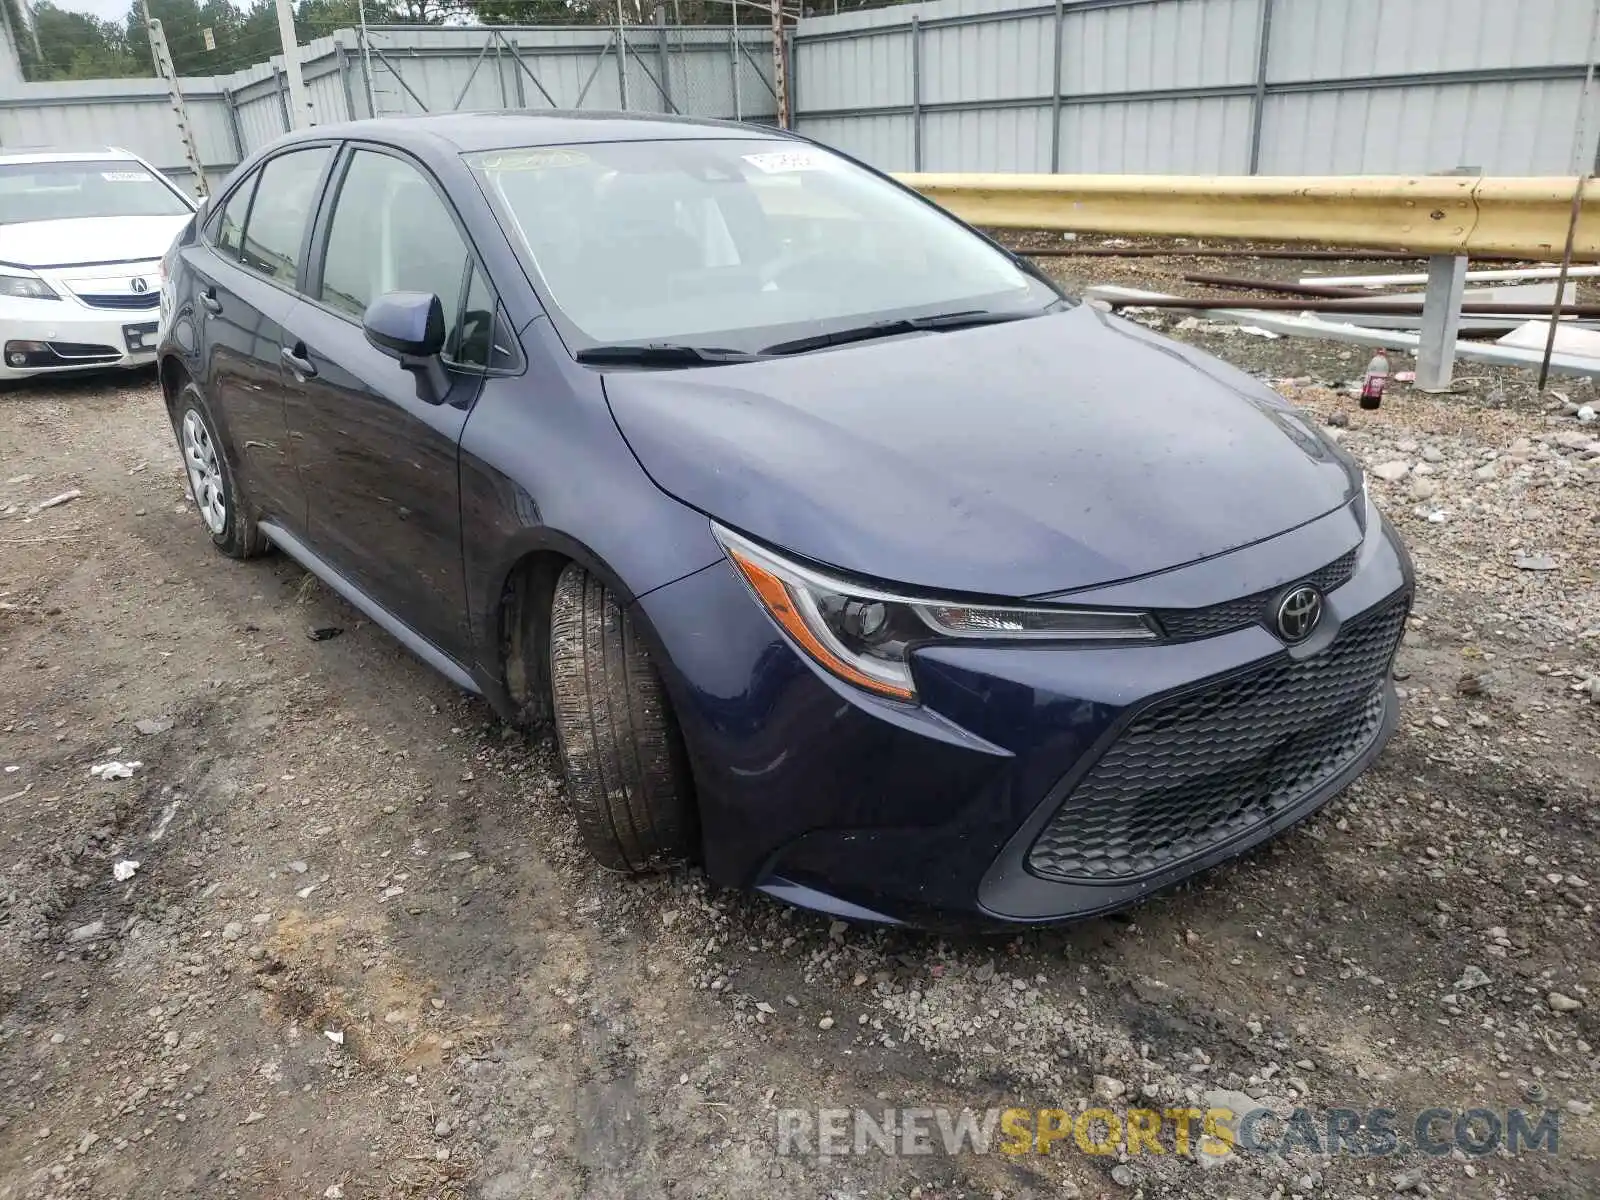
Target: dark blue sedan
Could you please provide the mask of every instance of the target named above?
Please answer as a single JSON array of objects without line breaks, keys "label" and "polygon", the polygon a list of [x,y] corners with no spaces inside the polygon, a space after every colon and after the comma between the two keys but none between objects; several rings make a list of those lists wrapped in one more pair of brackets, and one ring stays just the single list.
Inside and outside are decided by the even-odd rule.
[{"label": "dark blue sedan", "polygon": [[1079,918],[1126,904],[1245,849],[1313,812],[1371,763],[1397,719],[1390,667],[1412,597],[1410,563],[1351,460],[1269,390],[1213,358],[1067,299],[1030,266],[885,177],[807,141],[747,126],[629,116],[495,113],[326,126],[280,140],[243,163],[172,248],[165,265],[160,377],[200,516],[218,549],[240,559],[278,546],[445,675],[521,727],[554,723],[578,829],[600,863],[625,872],[698,859],[714,879],[850,918],[932,925]]}]

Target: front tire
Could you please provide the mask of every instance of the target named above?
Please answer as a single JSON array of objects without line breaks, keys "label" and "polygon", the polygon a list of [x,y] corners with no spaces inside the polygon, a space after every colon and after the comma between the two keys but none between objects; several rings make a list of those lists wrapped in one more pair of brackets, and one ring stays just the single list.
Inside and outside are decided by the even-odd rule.
[{"label": "front tire", "polygon": [[552,712],[572,809],[586,848],[603,867],[627,873],[644,873],[690,856],[693,830],[692,786],[683,743],[661,681],[630,618],[601,581],[576,564],[569,564],[558,578],[552,600],[550,646]]},{"label": "front tire", "polygon": [[192,381],[183,387],[173,407],[173,423],[191,492],[202,521],[216,547],[231,558],[248,559],[266,552],[268,545],[265,535],[261,534],[233,476],[202,393]]}]

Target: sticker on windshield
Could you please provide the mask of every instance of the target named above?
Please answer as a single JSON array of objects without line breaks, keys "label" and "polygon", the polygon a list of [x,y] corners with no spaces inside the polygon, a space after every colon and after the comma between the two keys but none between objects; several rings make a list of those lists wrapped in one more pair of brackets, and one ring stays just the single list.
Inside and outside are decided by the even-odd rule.
[{"label": "sticker on windshield", "polygon": [[150,180],[150,176],[146,172],[132,171],[106,171],[101,173],[102,179],[111,182],[125,183],[134,182],[146,182]]},{"label": "sticker on windshield", "polygon": [[780,174],[801,171],[829,169],[831,163],[827,156],[813,151],[805,150],[754,153],[743,156],[744,160],[765,174]]},{"label": "sticker on windshield", "polygon": [[500,151],[483,155],[478,161],[479,169],[490,171],[528,171],[574,167],[592,163],[591,157],[583,151],[567,148],[540,148],[539,149]]}]

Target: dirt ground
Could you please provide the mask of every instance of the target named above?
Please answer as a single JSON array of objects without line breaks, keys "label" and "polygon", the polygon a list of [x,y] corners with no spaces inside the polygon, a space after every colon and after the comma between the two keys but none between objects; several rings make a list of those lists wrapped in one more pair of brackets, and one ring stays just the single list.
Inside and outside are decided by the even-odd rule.
[{"label": "dirt ground", "polygon": [[[1357,1197],[1591,1197],[1600,1192],[1600,930],[1594,913],[1600,875],[1600,430],[1535,397],[1525,374],[1469,369],[1462,395],[1429,398],[1397,386],[1378,413],[1361,412],[1342,390],[1366,356],[1203,328],[1183,334],[1281,385],[1369,464],[1374,493],[1411,543],[1420,591],[1397,671],[1405,698],[1401,730],[1374,770],[1312,820],[1235,863],[1119,917],[1009,937],[957,939],[846,926],[708,885],[693,869],[637,883],[601,874],[580,853],[545,733],[508,729],[279,555],[240,565],[213,553],[186,493],[156,385],[149,377],[29,386],[0,394],[0,1197],[55,1196],[626,1198]],[[1061,1107],[1074,1112],[1105,1098],[1171,1107],[1243,1092],[1269,1107],[1554,1109],[1560,1116],[1559,1151],[1364,1158],[1299,1149],[1204,1167],[1189,1157],[1082,1154],[778,1155],[777,1110],[900,1106]],[[1137,283],[1129,263],[1056,264],[1063,277]],[[96,779],[91,766],[137,760],[130,779]],[[82,496],[36,513],[32,506],[72,488]]]}]

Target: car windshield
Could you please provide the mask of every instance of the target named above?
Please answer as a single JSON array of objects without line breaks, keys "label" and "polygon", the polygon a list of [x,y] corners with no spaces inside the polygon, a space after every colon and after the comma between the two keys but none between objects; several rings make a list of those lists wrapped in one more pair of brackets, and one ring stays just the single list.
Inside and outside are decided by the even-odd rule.
[{"label": "car windshield", "polygon": [[0,164],[0,224],[79,218],[186,215],[191,211],[178,194],[141,164],[124,160],[58,161]]},{"label": "car windshield", "polygon": [[1058,294],[990,245],[936,209],[846,160],[811,145],[764,138],[604,143],[492,151],[466,156],[507,230],[542,279],[554,304],[578,334],[596,344],[679,343],[752,350],[789,338],[899,318],[958,312],[1024,313],[1059,301]]}]

